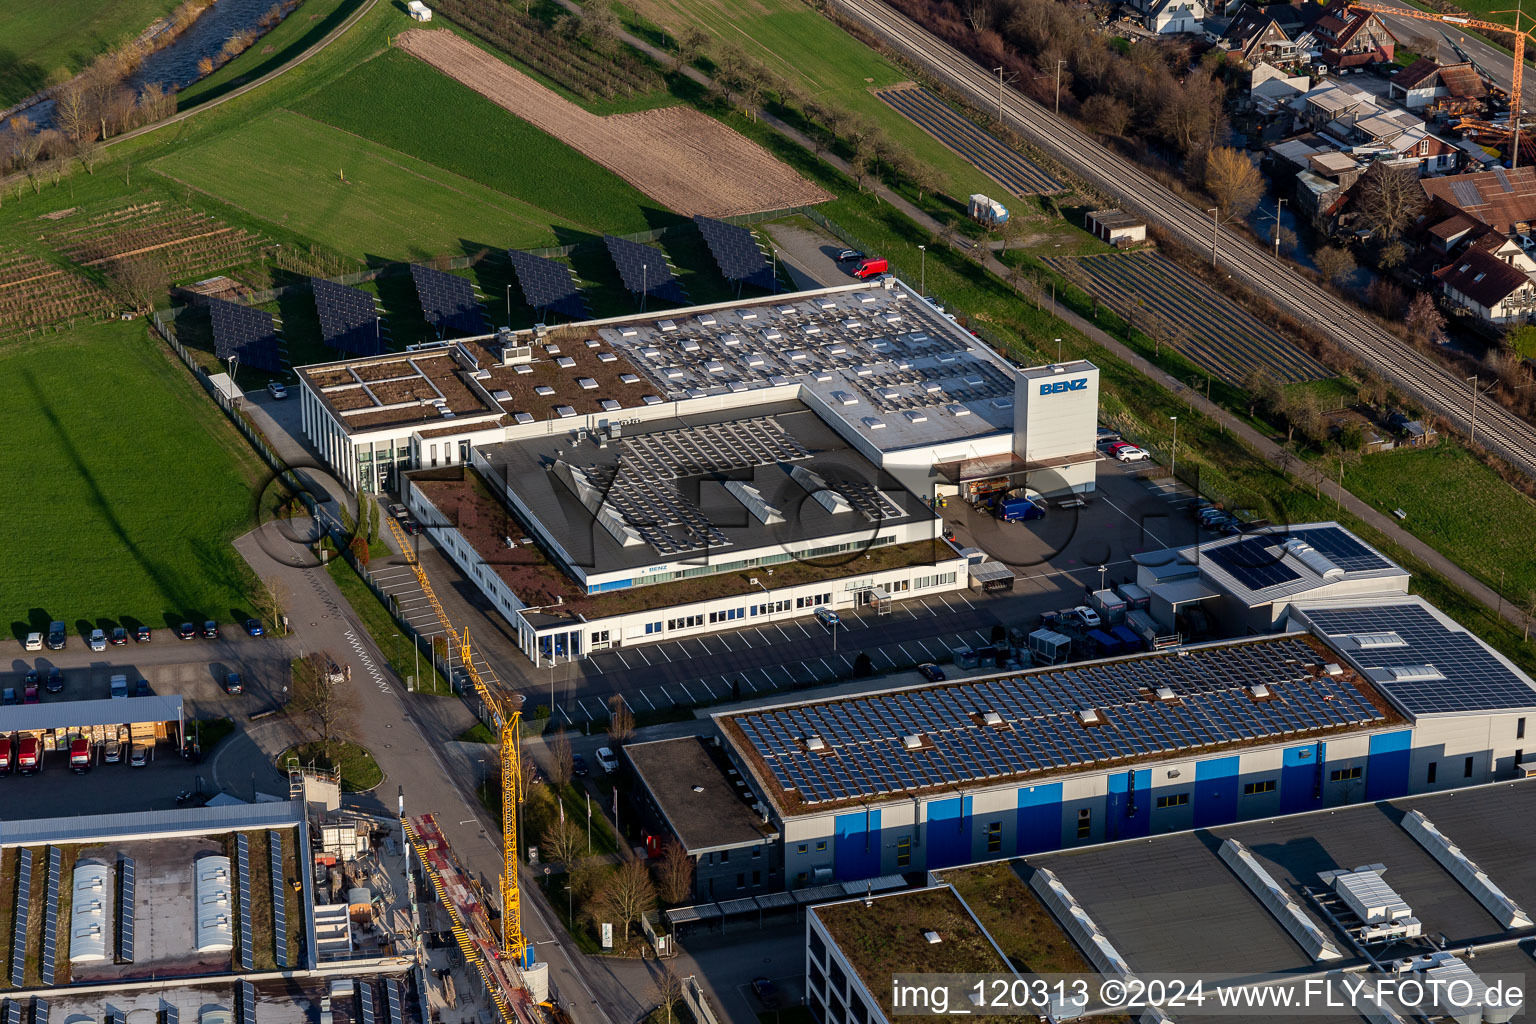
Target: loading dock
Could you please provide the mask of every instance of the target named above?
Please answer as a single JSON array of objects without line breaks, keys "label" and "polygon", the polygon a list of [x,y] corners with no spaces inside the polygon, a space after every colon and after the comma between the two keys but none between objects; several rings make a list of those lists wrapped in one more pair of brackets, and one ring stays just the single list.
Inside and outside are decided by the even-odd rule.
[{"label": "loading dock", "polygon": [[0,708],[0,736],[39,737],[44,752],[67,749],[69,737],[82,734],[96,744],[116,736],[119,729],[127,727],[132,743],[152,744],[161,740],[179,743],[184,729],[183,701],[178,695],[54,702],[29,705],[16,705]]}]

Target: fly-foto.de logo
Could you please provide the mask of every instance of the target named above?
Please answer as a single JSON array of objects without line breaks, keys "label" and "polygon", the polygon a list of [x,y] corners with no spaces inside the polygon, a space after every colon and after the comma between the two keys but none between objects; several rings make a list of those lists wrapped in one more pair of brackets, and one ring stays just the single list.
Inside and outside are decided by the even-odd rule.
[{"label": "fly-foto.de logo", "polygon": [[1039,393],[1041,395],[1046,395],[1087,390],[1087,377],[1070,380],[1041,383]]}]

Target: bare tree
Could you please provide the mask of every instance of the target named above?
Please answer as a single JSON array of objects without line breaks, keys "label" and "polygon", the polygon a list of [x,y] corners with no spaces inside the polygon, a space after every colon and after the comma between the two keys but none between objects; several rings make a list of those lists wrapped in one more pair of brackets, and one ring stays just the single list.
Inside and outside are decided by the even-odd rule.
[{"label": "bare tree", "polygon": [[261,579],[261,591],[259,596],[262,603],[262,612],[270,620],[274,632],[281,636],[287,635],[284,627],[285,613],[292,600],[292,595],[287,583],[277,576],[268,576]]},{"label": "bare tree", "polygon": [[1416,171],[1407,169],[1393,169],[1380,160],[1371,165],[1356,187],[1361,219],[1376,232],[1388,239],[1395,238],[1417,218],[1425,204],[1425,195]]},{"label": "bare tree", "polygon": [[1346,249],[1335,246],[1325,246],[1314,254],[1315,261],[1324,278],[1340,287],[1356,271],[1356,263],[1351,253]]},{"label": "bare tree", "polygon": [[673,1017],[676,1006],[681,1001],[683,993],[681,978],[671,969],[670,965],[663,964],[655,980],[655,987],[658,1009],[663,1011],[666,1024],[673,1024]]},{"label": "bare tree", "polygon": [[304,658],[293,674],[288,713],[308,720],[311,731],[329,757],[335,743],[346,739],[350,733],[350,726],[360,712],[360,705],[349,682],[342,673],[332,670],[333,660],[325,652],[313,652]]},{"label": "bare tree", "polygon": [[100,143],[92,136],[81,140],[77,146],[74,154],[88,174],[93,174],[95,165],[100,161],[102,151]]},{"label": "bare tree", "polygon": [[632,736],[635,728],[634,717],[631,711],[621,695],[616,694],[609,700],[610,710],[610,718],[607,732],[616,744],[623,744]]},{"label": "bare tree", "polygon": [[55,95],[54,119],[59,128],[74,141],[80,141],[95,131],[93,112],[90,107],[88,93],[83,83],[77,79],[66,84]]},{"label": "bare tree", "polygon": [[1232,148],[1220,147],[1210,150],[1206,157],[1204,173],[1205,185],[1225,215],[1241,217],[1252,211],[1263,193],[1263,182],[1252,162],[1242,153]]},{"label": "bare tree", "polygon": [[1109,135],[1123,135],[1130,121],[1131,109],[1125,104],[1107,93],[1095,93],[1089,97],[1082,107],[1082,114],[1085,121]]},{"label": "bare tree", "polygon": [[664,846],[658,867],[658,883],[660,896],[667,904],[679,904],[691,898],[693,893],[695,869],[694,862],[679,842],[671,840]]},{"label": "bare tree", "polygon": [[676,39],[676,48],[674,54],[674,71],[679,71],[696,60],[708,45],[710,40],[708,35],[697,27],[691,27]]},{"label": "bare tree", "polygon": [[160,262],[149,256],[140,256],[113,260],[106,269],[106,275],[113,292],[118,298],[137,312],[144,314],[153,311],[156,302],[167,293],[169,286],[169,277]]},{"label": "bare tree", "polygon": [[555,819],[544,831],[540,840],[542,858],[548,862],[565,865],[568,871],[585,853],[586,842],[584,832],[574,821]]},{"label": "bare tree", "polygon": [[1443,336],[1446,320],[1436,304],[1432,295],[1425,292],[1418,292],[1410,302],[1404,321],[1415,341],[1422,343],[1437,341]]},{"label": "bare tree", "polygon": [[629,939],[631,926],[656,907],[656,892],[645,864],[638,860],[631,859],[622,862],[600,890],[595,901],[595,909],[623,924],[625,941]]},{"label": "bare tree", "polygon": [[563,788],[571,781],[573,769],[572,751],[568,737],[563,729],[557,729],[549,744],[551,757],[549,776],[552,783],[558,788]]},{"label": "bare tree", "polygon": [[1385,270],[1389,270],[1401,265],[1406,261],[1408,253],[1406,248],[1402,242],[1394,240],[1383,246],[1378,256],[1378,262],[1380,267]]},{"label": "bare tree", "polygon": [[986,31],[991,27],[992,17],[992,7],[991,0],[966,0],[965,7],[966,19],[973,32],[979,33]]}]

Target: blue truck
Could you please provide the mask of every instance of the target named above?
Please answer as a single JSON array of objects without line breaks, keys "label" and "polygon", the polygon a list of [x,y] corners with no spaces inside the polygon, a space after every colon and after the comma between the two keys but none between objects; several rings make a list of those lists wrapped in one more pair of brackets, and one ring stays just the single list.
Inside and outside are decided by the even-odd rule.
[{"label": "blue truck", "polygon": [[1016,522],[1043,519],[1047,513],[1043,501],[1022,496],[1004,499],[998,506],[997,517],[1006,522]]}]

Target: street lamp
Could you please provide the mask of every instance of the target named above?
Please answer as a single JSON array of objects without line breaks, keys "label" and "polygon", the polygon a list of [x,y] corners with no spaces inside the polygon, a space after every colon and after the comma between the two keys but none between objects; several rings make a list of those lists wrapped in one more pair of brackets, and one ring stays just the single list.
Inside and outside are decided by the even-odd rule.
[{"label": "street lamp", "polygon": [[[1475,374],[1467,379],[1471,387],[1471,421],[1469,435],[1469,441],[1475,444],[1477,398],[1479,393],[1478,382],[1478,375]],[[1480,393],[1490,393],[1497,385],[1496,380]]]},{"label": "street lamp", "polygon": [[1064,59],[1059,59],[1056,63],[1055,80],[1055,113],[1059,118],[1060,108],[1060,89],[1061,81],[1060,74],[1062,66],[1068,62]]},{"label": "street lamp", "polygon": [[506,286],[506,307],[507,323],[510,328],[510,282]]},{"label": "street lamp", "polygon": [[1170,468],[1171,476],[1173,477],[1175,489],[1177,486],[1176,467],[1177,447],[1177,428],[1178,416],[1169,416],[1173,423],[1173,441]]},{"label": "street lamp", "polygon": [[926,244],[919,244],[918,247],[920,251],[920,292],[926,297],[925,274]]},{"label": "street lamp", "polygon": [[1280,256],[1281,230],[1281,213],[1286,200],[1282,198],[1277,200],[1277,206],[1275,216],[1275,257],[1278,262]]},{"label": "street lamp", "polygon": [[1100,576],[1100,591],[1104,589],[1105,578],[1107,571],[1107,564],[1101,564],[1098,568]]},{"label": "street lamp", "polygon": [[1057,364],[1061,363],[1062,359],[1062,338],[1059,337],[1055,339],[1058,347],[1058,355]]},{"label": "street lamp", "polygon": [[1219,229],[1219,207],[1213,207],[1208,210],[1212,217],[1213,221],[1212,267],[1216,268],[1217,252],[1217,241]]}]

